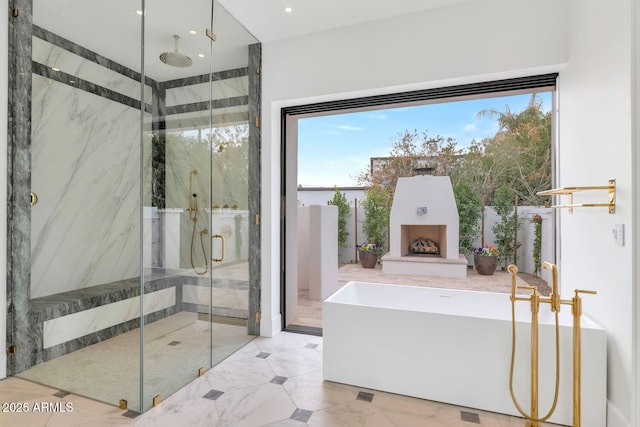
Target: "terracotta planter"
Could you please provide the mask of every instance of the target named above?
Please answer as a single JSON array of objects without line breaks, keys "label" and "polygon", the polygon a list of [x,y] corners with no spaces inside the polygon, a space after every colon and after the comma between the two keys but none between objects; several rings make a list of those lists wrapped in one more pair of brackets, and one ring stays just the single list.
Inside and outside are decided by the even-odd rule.
[{"label": "terracotta planter", "polygon": [[360,262],[363,268],[373,268],[376,266],[377,262],[377,252],[373,251],[359,251],[359,256]]},{"label": "terracotta planter", "polygon": [[488,256],[474,255],[474,262],[475,268],[480,275],[493,275],[496,269],[498,264],[498,260],[497,256]]}]

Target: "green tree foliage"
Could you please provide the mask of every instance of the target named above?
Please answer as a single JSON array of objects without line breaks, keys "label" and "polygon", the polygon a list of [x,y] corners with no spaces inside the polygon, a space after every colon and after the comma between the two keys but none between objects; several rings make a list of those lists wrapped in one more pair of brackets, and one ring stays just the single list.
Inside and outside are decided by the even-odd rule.
[{"label": "green tree foliage", "polygon": [[535,235],[533,246],[534,274],[532,274],[537,275],[540,270],[541,266],[541,252],[542,230],[542,217],[537,214],[533,216],[531,221],[534,225],[534,237]]},{"label": "green tree foliage", "polygon": [[[193,178],[193,191],[199,195],[200,206],[236,207],[240,209],[248,209],[248,125],[236,125],[214,128],[211,133],[202,131],[178,132],[167,131],[164,163],[166,170],[165,180],[158,174],[153,173],[151,186],[154,199],[166,199],[166,208],[183,207],[189,206],[189,177],[192,170],[199,171]],[[210,191],[211,188],[211,201],[207,197]]]},{"label": "green tree foliage", "polygon": [[537,192],[551,188],[551,113],[543,111],[542,99],[533,94],[528,105],[520,112],[512,112],[507,104],[503,112],[495,110],[483,110],[477,115],[495,117],[500,128],[494,136],[480,141],[474,140],[468,148],[458,149],[455,139],[439,136],[431,137],[426,130],[420,133],[416,130],[401,132],[392,139],[393,147],[387,158],[374,159],[371,166],[357,176],[358,183],[366,187],[378,186],[387,190],[392,198],[398,177],[416,176],[415,169],[419,167],[432,167],[434,175],[449,175],[454,186],[464,180],[480,198],[483,205],[492,205],[497,189],[506,184],[514,190],[521,204],[532,205],[545,205],[549,198],[537,196]]},{"label": "green tree foliage", "polygon": [[362,203],[362,207],[364,211],[364,218],[362,222],[363,232],[366,239],[366,243],[376,243],[380,244],[380,252],[381,254],[386,246],[389,222],[390,204],[389,194],[387,190],[379,186],[372,186],[366,190],[364,199]]},{"label": "green tree foliage", "polygon": [[548,201],[547,197],[537,196],[537,192],[549,189],[551,185],[551,130],[552,118],[550,112],[545,113],[542,109],[543,105],[541,99],[533,94],[527,107],[519,113],[512,113],[507,105],[504,112],[493,110],[484,110],[479,113],[480,116],[489,115],[498,119],[499,131],[486,145],[485,154],[494,158],[501,166],[500,180],[513,188],[522,204],[533,205],[541,205]]},{"label": "green tree foliage", "polygon": [[393,197],[398,177],[410,177],[416,175],[415,168],[432,167],[435,175],[451,175],[458,153],[454,139],[437,136],[432,139],[425,130],[420,135],[416,129],[412,132],[406,130],[395,137],[392,149],[388,157],[375,159],[370,168],[360,173],[357,177],[358,183],[366,187],[378,187],[388,192],[390,199]]},{"label": "green tree foliage", "polygon": [[465,255],[469,255],[473,253],[474,243],[479,235],[480,231],[478,222],[481,215],[481,203],[480,196],[475,192],[471,188],[465,181],[460,181],[453,187],[459,218],[459,248]]},{"label": "green tree foliage", "polygon": [[514,192],[508,185],[504,184],[496,191],[493,206],[501,220],[492,227],[495,237],[495,244],[500,251],[499,259],[503,262],[505,267],[513,260],[515,264],[514,253],[520,245],[514,246],[516,234],[522,225],[515,209],[514,200]]},{"label": "green tree foliage", "polygon": [[[464,193],[479,197],[481,207],[493,205],[497,207],[507,200],[510,211],[496,228],[504,243],[495,242],[502,252],[502,260],[513,259],[513,237],[521,225],[513,209],[514,191],[521,205],[546,205],[549,197],[537,197],[537,192],[551,188],[551,147],[552,117],[550,112],[544,112],[542,100],[533,93],[528,105],[521,112],[512,112],[507,104],[504,111],[484,110],[477,115],[495,117],[500,128],[494,136],[480,141],[475,140],[466,148],[458,150],[456,140],[440,136],[430,137],[425,129],[421,134],[417,130],[400,132],[393,140],[393,147],[388,157],[373,160],[371,166],[357,176],[358,183],[367,187],[377,187],[386,191],[391,200],[398,178],[417,175],[415,169],[421,167],[432,167],[434,175],[449,175],[455,190],[461,182],[470,188]],[[468,243],[461,240],[460,246],[463,251],[468,247]],[[504,198],[507,190],[512,192],[511,196]],[[461,195],[458,203],[464,199]]]},{"label": "green tree foliage", "polygon": [[336,185],[333,198],[329,202],[330,205],[335,205],[338,209],[338,244],[341,249],[347,246],[347,239],[349,234],[347,230],[347,220],[350,215],[350,205],[346,198],[345,194],[340,192]]}]

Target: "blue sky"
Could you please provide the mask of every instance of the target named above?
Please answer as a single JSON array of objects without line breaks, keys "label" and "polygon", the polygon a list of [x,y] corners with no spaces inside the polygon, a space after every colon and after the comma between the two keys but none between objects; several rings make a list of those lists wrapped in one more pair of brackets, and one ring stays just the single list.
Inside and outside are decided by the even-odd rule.
[{"label": "blue sky", "polygon": [[[478,112],[485,109],[506,110],[506,106],[514,113],[522,111],[531,99],[530,93],[506,97],[487,98],[427,105],[300,119],[298,125],[298,184],[307,187],[327,186],[357,186],[355,177],[369,166],[369,158],[388,156],[398,134],[408,130],[417,129],[419,134],[426,130],[431,137],[440,136],[452,138],[457,141],[457,148],[467,147],[473,139],[480,140],[494,135],[499,130],[495,118],[489,117],[478,118]],[[538,94],[543,102],[543,110],[548,111],[551,106],[551,91]]]}]

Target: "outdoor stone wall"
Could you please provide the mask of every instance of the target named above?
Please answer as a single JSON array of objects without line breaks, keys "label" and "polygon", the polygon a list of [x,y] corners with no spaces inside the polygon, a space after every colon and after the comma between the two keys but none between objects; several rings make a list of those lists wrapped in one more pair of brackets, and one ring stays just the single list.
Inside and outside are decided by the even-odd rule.
[{"label": "outdoor stone wall", "polygon": [[[521,272],[534,273],[533,253],[534,233],[534,226],[530,221],[536,213],[542,217],[542,236],[541,261],[555,262],[555,242],[553,222],[553,210],[549,208],[532,206],[521,206],[517,208],[523,224],[518,234],[519,248],[517,266]],[[347,221],[348,240],[347,247],[339,249],[339,264],[351,263],[356,261],[356,245],[365,242],[361,222],[364,217],[364,211],[359,207],[364,196],[362,191],[357,192],[352,191],[345,193],[351,206],[350,215]],[[314,204],[325,205],[332,199],[334,192],[333,188],[325,191],[298,191],[298,201],[300,205],[309,206]],[[485,210],[485,244],[494,244],[495,238],[491,228],[498,222],[499,218],[492,207],[488,206]],[[469,265],[473,265],[473,256],[467,256]],[[474,244],[478,247],[482,245],[481,237]],[[357,213],[354,207],[356,199],[358,207]],[[383,245],[387,247],[387,241]]]}]

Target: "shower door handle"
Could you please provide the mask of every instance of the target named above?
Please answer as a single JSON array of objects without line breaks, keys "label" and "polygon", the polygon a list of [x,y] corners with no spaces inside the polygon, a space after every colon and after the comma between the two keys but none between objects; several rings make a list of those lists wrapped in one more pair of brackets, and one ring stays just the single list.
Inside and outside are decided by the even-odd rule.
[{"label": "shower door handle", "polygon": [[[213,255],[212,257],[212,261],[215,262],[220,262],[224,261],[225,255],[225,240],[223,236],[218,234],[214,235],[212,235],[212,242],[214,238],[219,238],[221,241],[221,257],[219,258],[213,258]],[[212,248],[212,253],[213,251],[213,246]]]}]

